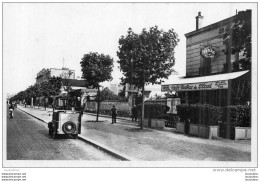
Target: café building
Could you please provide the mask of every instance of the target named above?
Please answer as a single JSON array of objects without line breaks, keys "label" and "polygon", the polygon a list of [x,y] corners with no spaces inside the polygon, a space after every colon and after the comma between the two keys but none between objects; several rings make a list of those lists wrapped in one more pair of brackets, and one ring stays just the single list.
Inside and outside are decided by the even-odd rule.
[{"label": "caf\u00e9 building", "polygon": [[[244,56],[240,54],[231,55],[230,51],[226,54],[224,50],[230,49],[223,41],[223,34],[226,26],[230,24],[236,20],[237,15],[231,17],[207,26],[203,27],[202,28],[203,18],[200,11],[196,19],[196,30],[185,34],[186,38],[186,76],[178,80],[170,81],[166,84],[162,84],[161,89],[162,92],[176,92],[176,93],[180,99],[180,103],[197,104],[209,104],[224,107],[230,105],[244,104],[250,101],[251,103],[251,74],[249,70],[242,70],[240,66],[233,66]],[[230,132],[230,113],[228,113],[224,121],[227,129],[226,134],[226,138],[229,138]]]}]

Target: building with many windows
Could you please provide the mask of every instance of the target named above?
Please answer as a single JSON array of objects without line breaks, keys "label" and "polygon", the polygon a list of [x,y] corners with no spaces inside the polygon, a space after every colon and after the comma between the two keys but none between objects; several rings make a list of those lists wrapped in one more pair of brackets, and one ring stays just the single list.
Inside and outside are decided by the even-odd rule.
[{"label": "building with many windows", "polygon": [[36,79],[36,83],[40,83],[44,81],[44,80],[48,80],[51,77],[60,77],[64,79],[75,79],[75,70],[71,70],[68,68],[64,68],[60,69],[52,68],[47,69],[43,68],[37,75]]}]

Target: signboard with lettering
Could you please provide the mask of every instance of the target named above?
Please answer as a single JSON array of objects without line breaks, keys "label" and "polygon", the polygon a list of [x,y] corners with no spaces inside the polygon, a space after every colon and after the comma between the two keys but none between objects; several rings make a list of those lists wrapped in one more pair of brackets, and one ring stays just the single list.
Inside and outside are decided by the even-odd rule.
[{"label": "signboard with lettering", "polygon": [[163,85],[162,84],[161,90],[162,92],[175,91],[185,91],[208,90],[224,89],[228,89],[228,80],[224,80],[220,81],[208,82],[200,83],[182,84]]},{"label": "signboard with lettering", "polygon": [[214,58],[217,54],[216,50],[211,46],[207,46],[207,47],[202,48],[200,52],[202,57],[205,58]]}]

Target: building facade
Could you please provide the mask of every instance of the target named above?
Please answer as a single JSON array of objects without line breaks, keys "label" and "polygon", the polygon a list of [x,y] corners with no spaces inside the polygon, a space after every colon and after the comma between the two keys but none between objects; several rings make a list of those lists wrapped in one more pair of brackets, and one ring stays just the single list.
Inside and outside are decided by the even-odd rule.
[{"label": "building facade", "polygon": [[67,68],[57,69],[55,68],[45,69],[46,68],[42,69],[38,74],[37,72],[36,83],[40,83],[44,81],[45,80],[47,80],[52,77],[60,77],[64,79],[75,79],[75,70],[71,70]]},{"label": "building facade", "polygon": [[[177,92],[177,94],[181,100],[181,104],[185,103],[192,104],[209,104],[224,107],[231,105],[244,104],[249,101],[251,102],[251,72],[248,70],[241,70],[241,66],[239,64],[239,59],[243,58],[243,54],[231,54],[231,44],[226,44],[223,38],[223,34],[227,26],[232,24],[238,17],[238,15],[236,15],[205,27],[200,27],[203,21],[203,17],[200,12],[196,18],[196,30],[185,34],[186,38],[186,77],[173,82],[172,84],[166,84],[162,85],[162,92]],[[226,138],[229,138],[230,132],[230,113],[227,113],[227,116],[224,121],[226,126]],[[229,42],[233,42],[231,38]]]},{"label": "building facade", "polygon": [[[224,53],[227,47],[223,41],[223,36],[225,28],[229,25],[236,20],[237,16],[234,16],[216,23],[210,25],[205,27],[199,27],[201,21],[203,21],[203,17],[200,12],[196,18],[196,30],[189,33],[185,34],[186,38],[186,77],[193,77],[210,75],[226,73],[237,71],[233,65],[235,61],[236,62],[243,57],[242,53],[234,55]],[[206,55],[211,54],[210,57]]]}]

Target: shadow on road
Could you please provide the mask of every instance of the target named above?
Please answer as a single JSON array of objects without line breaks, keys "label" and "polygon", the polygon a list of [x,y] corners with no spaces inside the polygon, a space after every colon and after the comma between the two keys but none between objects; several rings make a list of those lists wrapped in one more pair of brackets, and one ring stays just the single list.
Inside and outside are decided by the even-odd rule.
[{"label": "shadow on road", "polygon": [[[71,135],[57,134],[55,139],[74,139]],[[38,130],[39,133],[45,137],[51,139],[53,139],[52,136],[51,137],[48,133],[48,129],[44,130]]]}]

